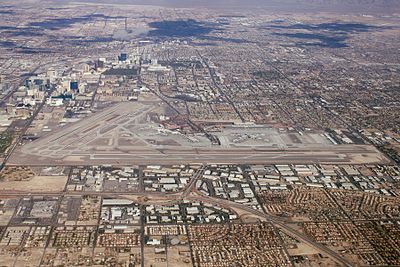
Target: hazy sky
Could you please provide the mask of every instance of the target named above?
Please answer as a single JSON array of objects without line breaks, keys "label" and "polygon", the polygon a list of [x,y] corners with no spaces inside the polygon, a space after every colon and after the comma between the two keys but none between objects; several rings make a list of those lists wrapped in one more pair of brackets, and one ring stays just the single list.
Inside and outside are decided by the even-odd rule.
[{"label": "hazy sky", "polygon": [[346,11],[350,8],[353,11],[360,11],[358,12],[368,11],[372,12],[377,11],[382,12],[386,11],[391,12],[400,8],[400,0],[76,0],[74,1],[87,2],[94,2],[130,4],[141,4],[156,5],[178,7],[197,7],[224,8],[259,8],[259,7],[275,9],[291,10],[306,9],[312,10],[314,9]]},{"label": "hazy sky", "polygon": [[116,4],[125,4],[150,5],[172,7],[184,7],[191,8],[202,7],[225,10],[232,10],[255,9],[264,8],[273,11],[285,11],[289,12],[302,11],[333,11],[346,12],[369,13],[400,13],[400,0],[16,0],[12,1],[8,0],[0,0],[0,5],[2,2],[15,3],[29,3],[42,2],[58,4],[69,2],[84,2]]}]

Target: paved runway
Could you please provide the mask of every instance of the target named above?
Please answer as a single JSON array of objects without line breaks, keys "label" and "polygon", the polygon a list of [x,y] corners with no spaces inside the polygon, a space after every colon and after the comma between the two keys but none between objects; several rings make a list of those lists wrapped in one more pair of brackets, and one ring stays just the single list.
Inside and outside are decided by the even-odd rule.
[{"label": "paved runway", "polygon": [[102,151],[90,152],[80,151],[72,154],[62,155],[48,157],[21,153],[16,154],[10,160],[9,165],[86,165],[109,164],[117,165],[148,164],[170,164],[193,163],[207,163],[214,164],[218,163],[255,164],[291,163],[296,164],[314,163],[329,164],[361,164],[386,163],[389,161],[373,147],[366,145],[341,145],[327,148],[321,147],[314,147],[297,149],[293,148],[284,150],[268,149],[234,149],[206,148],[198,149],[184,148],[180,149],[165,148],[161,150],[153,149],[143,149],[132,151]]},{"label": "paved runway", "polygon": [[[206,146],[202,147],[193,147],[189,145],[155,145],[146,141],[147,136],[137,133],[145,128],[154,127],[154,123],[150,123],[146,121],[147,114],[158,108],[156,104],[144,104],[136,102],[124,102],[115,105],[78,122],[66,126],[48,134],[33,142],[17,148],[9,160],[8,165],[94,165],[107,164],[120,165],[143,164],[171,164],[194,163],[268,164],[291,163],[303,164],[307,163],[342,164],[363,164],[386,163],[390,161],[372,146],[368,145],[341,145],[309,144],[293,145],[280,149],[270,145],[239,148],[235,147]],[[127,144],[126,140],[135,140]]]}]

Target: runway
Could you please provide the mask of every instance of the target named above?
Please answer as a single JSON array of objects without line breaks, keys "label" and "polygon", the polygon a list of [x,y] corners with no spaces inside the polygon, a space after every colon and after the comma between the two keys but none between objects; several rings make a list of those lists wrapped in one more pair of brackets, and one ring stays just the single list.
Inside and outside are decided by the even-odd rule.
[{"label": "runway", "polygon": [[366,145],[341,145],[327,148],[321,147],[312,147],[305,149],[294,148],[283,150],[270,149],[266,148],[262,149],[236,149],[204,148],[200,149],[186,148],[140,149],[132,151],[101,151],[91,152],[79,151],[71,154],[48,157],[20,153],[10,159],[9,165],[28,165],[32,166],[59,165],[77,166],[82,165],[103,165],[108,164],[115,165],[160,164],[185,164],[192,163],[215,164],[294,164],[305,164],[309,163],[330,164],[376,164],[387,163],[390,161],[377,151],[374,147]]},{"label": "runway", "polygon": [[[192,144],[187,142],[183,134],[164,131],[158,124],[148,121],[148,113],[157,111],[161,106],[153,103],[147,104],[135,102],[124,102],[115,105],[75,123],[66,126],[49,133],[35,141],[16,148],[9,160],[7,165],[28,165],[32,166],[63,165],[73,166],[86,165],[95,165],[170,164],[185,164],[192,163],[215,164],[305,164],[310,163],[333,164],[381,164],[391,162],[371,145],[332,145],[311,143],[293,144],[282,144],[282,148],[277,148],[278,144],[268,143],[261,145],[235,147],[215,146],[210,143]],[[158,143],[150,142],[150,140],[158,140]],[[169,146],[167,142],[175,144]],[[159,145],[163,142],[167,144]]]}]

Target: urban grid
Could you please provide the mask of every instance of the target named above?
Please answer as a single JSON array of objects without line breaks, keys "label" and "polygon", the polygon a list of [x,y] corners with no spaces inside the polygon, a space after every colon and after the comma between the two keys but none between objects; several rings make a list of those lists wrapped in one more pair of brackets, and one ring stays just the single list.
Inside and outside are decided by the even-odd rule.
[{"label": "urban grid", "polygon": [[[347,6],[336,1],[341,9],[330,10],[325,1],[284,1],[299,4],[292,8],[275,5],[236,9],[217,0],[215,5],[165,4],[161,1],[73,1],[34,0],[30,1],[0,1],[0,266],[20,267],[39,266],[197,267],[338,266],[400,266],[400,4],[395,1],[366,1]],[[301,7],[306,2],[317,7]]]}]

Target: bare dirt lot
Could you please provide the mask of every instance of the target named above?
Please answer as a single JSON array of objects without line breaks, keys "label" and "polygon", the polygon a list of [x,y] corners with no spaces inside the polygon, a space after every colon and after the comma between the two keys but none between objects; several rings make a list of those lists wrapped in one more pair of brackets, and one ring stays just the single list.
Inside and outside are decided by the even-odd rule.
[{"label": "bare dirt lot", "polygon": [[39,191],[47,192],[51,191],[52,192],[58,192],[63,190],[65,185],[67,181],[67,176],[35,176],[28,180],[18,181],[6,181],[0,182],[0,190],[6,191],[8,190],[12,191],[13,190],[21,190],[22,187],[26,191],[32,191],[41,192]]}]

